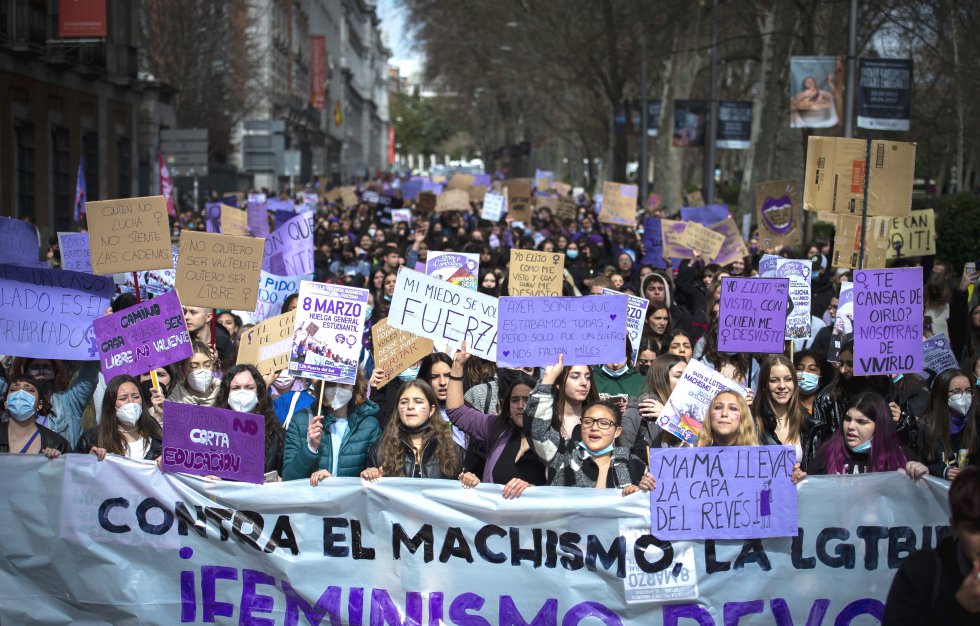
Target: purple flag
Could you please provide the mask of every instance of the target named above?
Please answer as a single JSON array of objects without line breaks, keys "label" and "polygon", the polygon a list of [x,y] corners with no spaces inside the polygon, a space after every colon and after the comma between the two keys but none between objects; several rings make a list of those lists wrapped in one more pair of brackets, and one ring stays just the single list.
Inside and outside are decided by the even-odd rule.
[{"label": "purple flag", "polygon": [[260,484],[264,482],[265,449],[264,436],[265,426],[263,416],[255,414],[168,401],[164,403],[164,419],[167,426],[163,435],[162,467],[164,471],[178,472],[202,476],[213,475],[225,479]]},{"label": "purple flag", "polygon": [[722,281],[719,312],[718,351],[725,353],[745,352],[754,353],[779,353],[783,352],[789,284],[789,278],[740,278],[724,277]]},{"label": "purple flag", "polygon": [[923,367],[923,294],[922,267],[907,268],[860,270],[855,271],[854,290],[854,368],[856,375],[868,375],[910,373],[922,372]]},{"label": "purple flag", "polygon": [[643,245],[645,253],[642,259],[642,264],[647,264],[651,265],[655,268],[666,268],[666,262],[664,258],[664,253],[662,231],[662,226],[660,218],[645,218],[644,222]]},{"label": "purple flag", "polygon": [[314,214],[310,212],[295,216],[268,236],[265,241],[265,252],[262,269],[273,274],[284,276],[289,276],[314,273],[313,254],[313,244]]},{"label": "purple flag", "polygon": [[694,221],[706,226],[713,224],[726,219],[730,216],[727,205],[709,205],[705,206],[693,206],[683,207],[679,210],[683,221]]},{"label": "purple flag", "polygon": [[85,204],[88,200],[87,195],[87,187],[84,170],[84,154],[80,156],[76,179],[75,199],[73,213],[73,218],[76,223],[80,223],[85,214]]}]

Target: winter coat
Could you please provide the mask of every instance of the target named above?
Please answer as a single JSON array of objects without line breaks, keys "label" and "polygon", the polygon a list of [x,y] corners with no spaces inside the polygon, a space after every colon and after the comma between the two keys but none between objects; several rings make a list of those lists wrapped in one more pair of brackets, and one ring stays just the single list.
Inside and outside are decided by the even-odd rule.
[{"label": "winter coat", "polygon": [[[74,451],[75,453],[88,454],[93,447],[98,447],[98,425],[83,432],[76,445]],[[144,456],[144,460],[154,460],[161,456],[162,450],[162,441],[155,437],[151,437]]]},{"label": "winter coat", "polygon": [[[757,433],[761,445],[789,445],[781,443],[776,434],[776,420],[775,415],[767,402],[762,402],[762,409],[759,413],[759,422],[757,422]],[[800,443],[802,450],[802,456],[796,460],[801,465],[801,469],[805,471],[819,448],[820,444],[812,429],[809,417],[804,409],[804,419],[800,433]]]},{"label": "winter coat", "polygon": [[[810,419],[810,427],[817,447],[828,439],[837,429],[841,424],[845,415],[850,400],[845,389],[838,389],[836,399],[831,394],[834,385],[828,385],[818,393],[813,405],[813,413]],[[901,411],[900,420],[895,424],[901,444],[914,449],[918,447],[918,424],[909,407],[909,400],[901,390],[890,382],[884,396],[886,402],[896,402],[900,407]]]},{"label": "winter coat", "polygon": [[464,405],[457,408],[447,410],[447,415],[451,423],[475,440],[484,442],[487,447],[487,454],[482,475],[482,481],[486,483],[494,483],[494,469],[503,452],[511,438],[519,435],[517,429],[499,415],[483,413],[468,406]]},{"label": "winter coat", "polygon": [[[305,479],[321,468],[333,472],[333,449],[329,429],[338,419],[329,410],[323,419],[323,429],[320,444],[316,452],[310,450],[307,437],[308,426],[311,415],[309,409],[295,411],[286,433],[283,474],[283,480]],[[368,448],[381,436],[381,428],[376,417],[379,406],[370,400],[366,400],[349,415],[347,428],[342,437],[339,451],[340,457],[338,462],[336,476],[358,477],[366,466]]]},{"label": "winter coat", "polygon": [[[402,437],[399,441],[402,445],[404,454],[404,464],[403,475],[407,477],[422,478],[445,479],[455,480],[459,476],[444,476],[439,466],[439,460],[436,454],[438,443],[436,437],[430,437],[426,442],[422,451],[420,463],[416,462],[415,450],[411,442]],[[368,467],[381,468],[380,449],[381,439],[372,444],[368,450]],[[458,466],[461,472],[465,471],[464,464],[465,450],[457,445],[452,444],[458,457]]]},{"label": "winter coat", "polygon": [[[36,424],[41,444],[41,450],[48,449],[53,449],[58,450],[62,455],[72,451],[70,444],[62,436],[47,428],[39,424]],[[8,422],[2,422],[0,425],[0,453],[19,453],[21,450],[9,450]]]},{"label": "winter coat", "polygon": [[641,283],[640,297],[645,297],[645,288],[648,282],[652,280],[656,280],[662,283],[665,289],[665,304],[669,311],[671,323],[670,324],[670,330],[681,330],[688,334],[692,341],[695,342],[703,335],[703,329],[694,325],[691,312],[681,307],[675,302],[672,301],[672,292],[673,286],[659,274],[648,274]]}]

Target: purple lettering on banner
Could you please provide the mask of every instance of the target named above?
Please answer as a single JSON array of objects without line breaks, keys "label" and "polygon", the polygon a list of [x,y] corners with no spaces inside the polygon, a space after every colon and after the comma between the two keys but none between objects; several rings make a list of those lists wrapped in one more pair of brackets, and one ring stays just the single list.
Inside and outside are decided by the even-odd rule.
[{"label": "purple lettering on banner", "polygon": [[265,252],[262,269],[273,274],[284,276],[289,276],[301,274],[309,274],[314,272],[313,258],[313,240],[314,212],[297,215],[271,233],[265,240]]},{"label": "purple lettering on banner", "polygon": [[864,375],[911,373],[921,372],[923,367],[923,295],[922,268],[911,268],[856,270],[854,277],[854,366],[856,375]]},{"label": "purple lettering on banner", "polygon": [[247,208],[247,216],[249,229],[251,236],[260,237],[267,237],[269,233],[268,211],[265,203],[255,203],[249,202]]},{"label": "purple lettering on banner", "polygon": [[171,291],[161,296],[138,304],[108,316],[97,318],[94,322],[95,335],[99,348],[101,369],[107,381],[119,374],[136,376],[190,357],[192,353],[191,343],[185,323],[181,304],[175,292]]},{"label": "purple lettering on banner", "polygon": [[695,448],[651,448],[650,453],[650,472],[657,480],[657,489],[650,494],[651,534],[662,540],[750,539],[773,537],[796,537],[798,530],[798,503],[796,487],[791,480],[797,455],[793,446],[732,446]]},{"label": "purple lettering on banner", "polygon": [[88,233],[59,232],[58,236],[62,270],[88,273],[92,273],[92,269],[89,238]]},{"label": "purple lettering on banner", "polygon": [[718,352],[783,353],[783,346],[788,298],[789,278],[733,278],[727,277],[722,279],[719,314],[718,343]]},{"label": "purple lettering on banner", "polygon": [[35,268],[39,267],[39,237],[37,229],[34,225],[20,219],[0,216],[0,263]]},{"label": "purple lettering on banner", "polygon": [[561,297],[503,297],[499,299],[497,362],[504,367],[543,366],[556,363],[559,353],[564,354],[564,365],[592,365],[625,362],[627,296],[597,296]]},{"label": "purple lettering on banner", "polygon": [[275,228],[279,228],[290,220],[294,218],[296,214],[292,211],[280,210],[276,210],[274,216],[275,224]]},{"label": "purple lettering on banner", "polygon": [[697,222],[706,227],[719,221],[727,219],[730,215],[727,205],[709,205],[705,206],[695,206],[681,207],[680,212],[682,221],[692,221]]},{"label": "purple lettering on banner", "polygon": [[260,484],[264,482],[265,451],[265,425],[263,415],[167,401],[163,410],[166,427],[163,438],[162,459],[162,470],[202,476],[213,475],[225,479]]},{"label": "purple lettering on banner", "polygon": [[113,278],[75,272],[4,265],[0,265],[0,341],[0,354],[40,358],[74,360],[97,360],[99,355],[92,322],[102,316],[109,305],[114,292]]},{"label": "purple lettering on banner", "polygon": [[221,202],[214,202],[212,203],[206,203],[205,206],[206,232],[211,233],[221,233]]},{"label": "purple lettering on banner", "polygon": [[664,250],[662,232],[662,226],[660,218],[645,218],[644,223],[643,245],[644,253],[641,263],[648,264],[661,269],[666,268],[666,262],[664,258]]}]

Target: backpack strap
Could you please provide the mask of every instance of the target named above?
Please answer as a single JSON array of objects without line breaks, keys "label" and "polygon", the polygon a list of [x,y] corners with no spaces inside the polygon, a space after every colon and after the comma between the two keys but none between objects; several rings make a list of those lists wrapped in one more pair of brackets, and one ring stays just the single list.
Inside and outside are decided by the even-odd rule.
[{"label": "backpack strap", "polygon": [[284,430],[288,429],[288,427],[294,414],[298,399],[302,392],[295,392],[290,402],[289,409],[285,418],[283,426]]}]

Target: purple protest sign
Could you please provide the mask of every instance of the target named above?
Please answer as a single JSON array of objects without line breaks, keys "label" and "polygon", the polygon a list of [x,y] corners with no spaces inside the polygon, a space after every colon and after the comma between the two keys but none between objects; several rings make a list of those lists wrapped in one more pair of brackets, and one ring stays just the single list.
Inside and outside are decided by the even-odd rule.
[{"label": "purple protest sign", "polygon": [[796,537],[798,532],[798,503],[796,486],[791,481],[796,454],[793,446],[733,446],[693,448],[650,448],[650,473],[656,478],[657,486],[650,496],[651,520],[651,534],[663,540],[753,539],[772,537]]},{"label": "purple protest sign", "polygon": [[666,262],[664,258],[664,251],[662,231],[662,227],[660,218],[645,218],[644,222],[643,245],[644,254],[641,263],[651,265],[656,268],[666,268]]},{"label": "purple protest sign", "polygon": [[249,230],[251,235],[257,237],[268,237],[270,231],[269,228],[267,207],[265,203],[257,203],[249,202],[247,208],[247,215]]},{"label": "purple protest sign", "polygon": [[422,189],[423,185],[423,181],[420,179],[412,179],[402,183],[401,188],[403,199],[413,201],[417,199],[418,195]]},{"label": "purple protest sign", "polygon": [[290,199],[269,198],[266,202],[266,206],[269,211],[287,211],[291,213],[296,213],[295,203]]},{"label": "purple protest sign", "polygon": [[39,236],[37,228],[32,224],[23,220],[15,218],[0,216],[0,263],[36,268],[40,266],[39,255]]},{"label": "purple protest sign", "polygon": [[783,352],[789,284],[789,278],[738,278],[724,277],[722,281],[719,315],[718,351],[728,353],[742,352],[755,353],[779,353]]},{"label": "purple protest sign", "polygon": [[284,276],[313,273],[313,238],[314,212],[297,215],[271,233],[265,240],[265,251],[262,269],[273,274]]},{"label": "purple protest sign", "polygon": [[260,484],[264,483],[265,449],[265,423],[262,415],[168,401],[164,403],[163,413],[166,426],[163,436],[162,458],[161,470],[202,476],[213,475],[225,479]]},{"label": "purple protest sign", "polygon": [[206,232],[213,233],[221,233],[221,202],[214,202],[212,203],[206,203],[205,206]]},{"label": "purple protest sign", "polygon": [[680,212],[682,221],[694,221],[706,226],[716,223],[729,217],[730,215],[727,205],[707,205],[705,206],[695,206],[681,207]]},{"label": "purple protest sign", "polygon": [[192,353],[191,343],[185,323],[181,304],[175,291],[171,291],[151,300],[145,301],[111,315],[94,319],[94,329],[99,348],[101,369],[106,380],[121,374],[136,376],[190,357]]},{"label": "purple protest sign", "polygon": [[488,188],[492,185],[491,175],[487,174],[479,174],[474,177],[473,185],[476,186],[482,185]]},{"label": "purple protest sign", "polygon": [[922,372],[923,366],[923,295],[922,268],[911,268],[856,270],[854,276],[854,367],[857,375],[912,373]]},{"label": "purple protest sign", "polygon": [[600,296],[558,297],[531,296],[527,297],[503,297],[499,299],[497,360],[499,365],[506,367],[542,366],[555,364],[559,353],[564,354],[564,365],[592,365],[625,362],[625,353],[627,310],[627,296],[604,295]]}]

